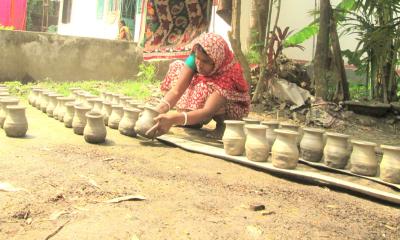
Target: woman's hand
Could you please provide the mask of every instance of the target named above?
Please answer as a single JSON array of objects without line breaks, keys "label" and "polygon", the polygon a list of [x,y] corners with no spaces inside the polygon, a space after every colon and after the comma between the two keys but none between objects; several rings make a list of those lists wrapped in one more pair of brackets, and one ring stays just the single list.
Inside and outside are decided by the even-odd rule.
[{"label": "woman's hand", "polygon": [[181,116],[181,114],[177,113],[171,113],[167,114],[161,114],[155,118],[154,119],[156,123],[153,127],[146,132],[146,135],[153,135],[154,133],[154,137],[160,136],[164,134],[168,133],[169,129],[175,124],[178,124]]}]

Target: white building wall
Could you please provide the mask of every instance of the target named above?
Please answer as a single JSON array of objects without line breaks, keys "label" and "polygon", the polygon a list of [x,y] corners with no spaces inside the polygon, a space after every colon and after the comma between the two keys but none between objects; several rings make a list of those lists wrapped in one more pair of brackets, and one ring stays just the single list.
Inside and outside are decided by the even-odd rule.
[{"label": "white building wall", "polygon": [[105,1],[105,10],[103,15],[103,19],[97,19],[97,0],[78,0],[72,1],[71,18],[70,23],[66,24],[62,24],[62,16],[63,0],[60,0],[60,11],[58,25],[58,34],[65,35],[86,37],[90,37],[108,39],[116,39],[118,34],[118,28],[119,14],[110,15],[106,11],[107,1]]}]

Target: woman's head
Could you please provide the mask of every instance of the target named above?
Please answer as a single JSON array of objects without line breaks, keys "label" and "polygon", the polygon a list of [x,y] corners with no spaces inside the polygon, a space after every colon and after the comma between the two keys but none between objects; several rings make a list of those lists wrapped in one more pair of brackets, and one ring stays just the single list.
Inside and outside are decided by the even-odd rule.
[{"label": "woman's head", "polygon": [[119,23],[119,27],[126,26],[126,24],[124,20],[120,20]]},{"label": "woman's head", "polygon": [[[199,73],[208,76],[221,72],[226,64],[230,63],[233,59],[233,55],[229,49],[228,45],[224,39],[221,36],[214,33],[205,33],[199,36],[199,37],[193,46],[193,50],[196,55],[196,64],[198,68]],[[199,66],[198,63],[203,64],[203,67]],[[201,68],[205,73],[205,74],[200,71]]]}]

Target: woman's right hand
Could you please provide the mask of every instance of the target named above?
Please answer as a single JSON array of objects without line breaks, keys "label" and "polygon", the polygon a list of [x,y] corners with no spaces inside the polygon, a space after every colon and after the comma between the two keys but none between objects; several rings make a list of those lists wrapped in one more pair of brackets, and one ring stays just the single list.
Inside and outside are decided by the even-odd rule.
[{"label": "woman's right hand", "polygon": [[147,134],[145,135],[154,135],[154,137],[157,137],[162,135],[168,133],[171,127],[175,124],[179,123],[179,119],[181,114],[173,113],[168,113],[170,114],[164,113],[166,114],[161,114],[155,118],[154,117],[154,121],[157,123],[145,133]]}]

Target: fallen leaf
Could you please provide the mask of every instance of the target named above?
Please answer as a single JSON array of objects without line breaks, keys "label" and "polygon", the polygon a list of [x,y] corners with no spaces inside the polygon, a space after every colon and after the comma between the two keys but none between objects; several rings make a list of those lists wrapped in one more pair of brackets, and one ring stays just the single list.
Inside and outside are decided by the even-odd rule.
[{"label": "fallen leaf", "polygon": [[117,203],[125,201],[140,201],[145,200],[147,199],[143,196],[139,195],[130,195],[126,196],[120,197],[115,198],[105,201],[105,203]]},{"label": "fallen leaf", "polygon": [[8,183],[1,183],[0,181],[0,191],[11,192],[15,192],[23,190],[22,188],[17,188]]}]

